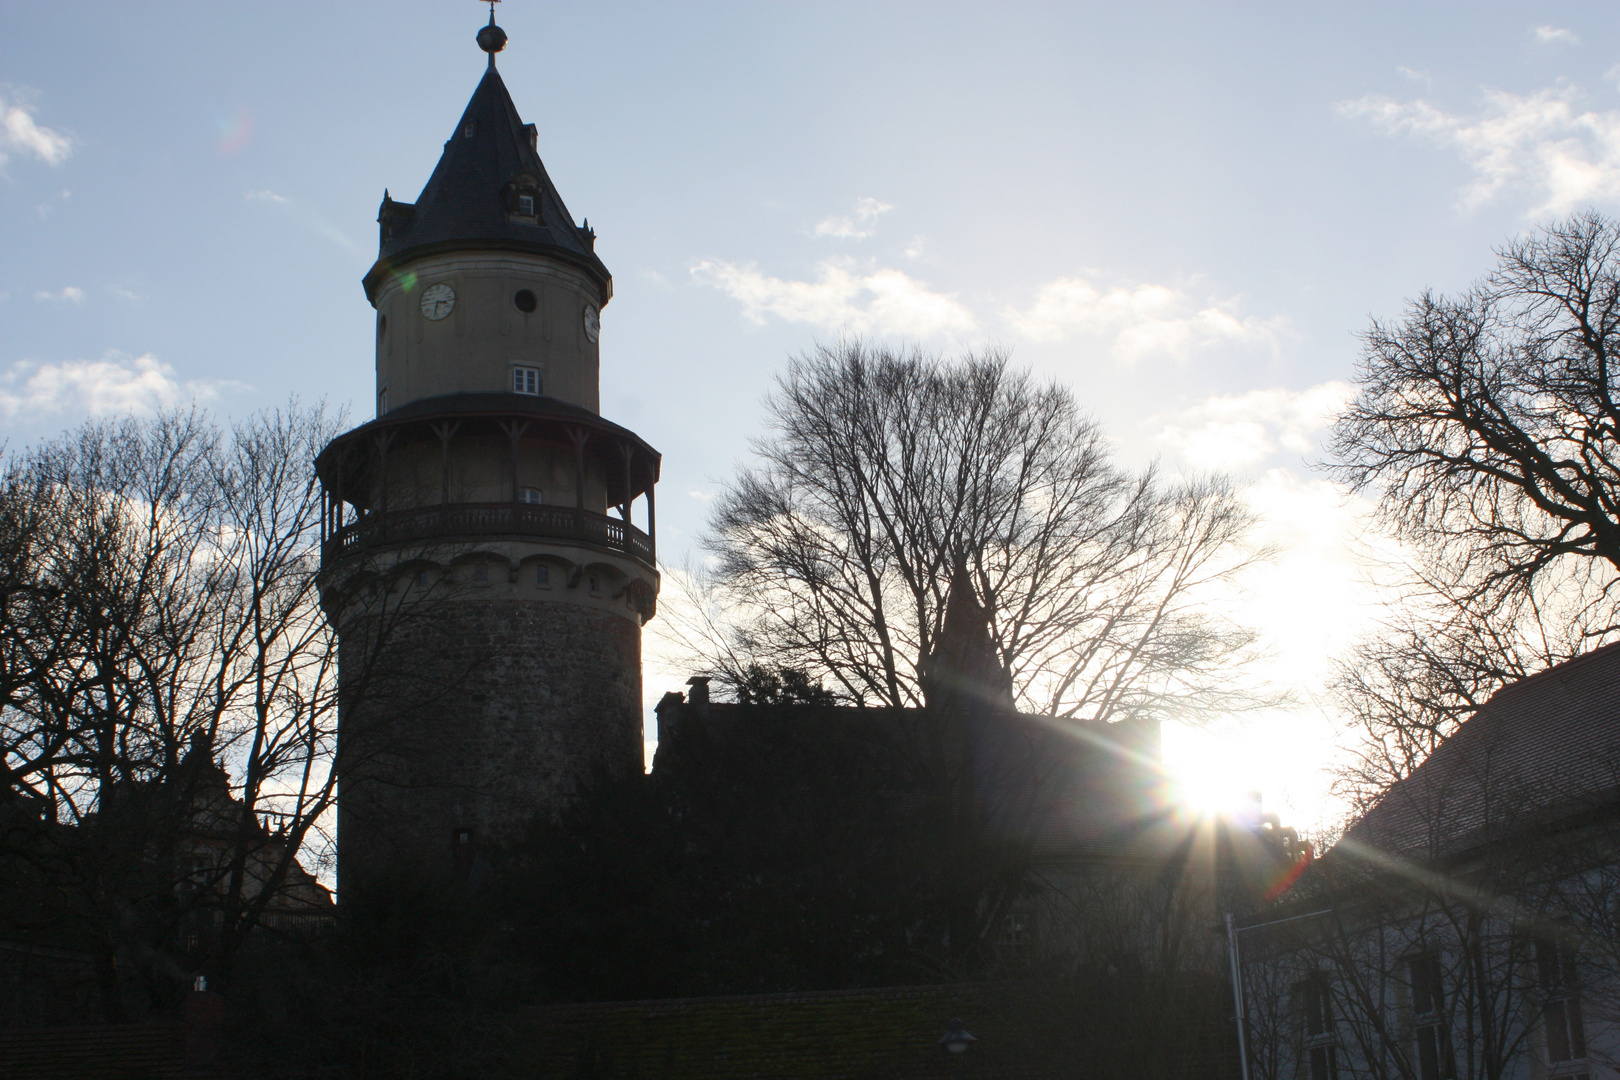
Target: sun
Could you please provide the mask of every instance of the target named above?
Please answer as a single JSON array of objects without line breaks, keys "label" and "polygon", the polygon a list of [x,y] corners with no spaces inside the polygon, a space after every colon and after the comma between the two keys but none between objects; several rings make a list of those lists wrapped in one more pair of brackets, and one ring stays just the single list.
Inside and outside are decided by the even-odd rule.
[{"label": "sun", "polygon": [[1190,817],[1207,819],[1219,816],[1238,818],[1255,812],[1256,792],[1256,764],[1243,743],[1208,730],[1167,724],[1164,729],[1163,765],[1165,780],[1164,796],[1172,808]]},{"label": "sun", "polygon": [[1219,816],[1232,817],[1253,806],[1255,793],[1240,783],[1236,783],[1230,773],[1216,767],[1195,770],[1179,770],[1168,777],[1168,795],[1174,803],[1193,816],[1207,818]]}]

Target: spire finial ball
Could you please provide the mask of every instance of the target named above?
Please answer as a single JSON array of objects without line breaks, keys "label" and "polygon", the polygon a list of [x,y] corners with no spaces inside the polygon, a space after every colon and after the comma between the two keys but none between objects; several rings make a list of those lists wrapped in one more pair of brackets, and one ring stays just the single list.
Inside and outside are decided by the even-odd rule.
[{"label": "spire finial ball", "polygon": [[477,34],[476,38],[478,46],[487,53],[493,54],[503,50],[508,40],[507,34],[499,26],[495,24],[492,17],[490,23],[480,29]]}]

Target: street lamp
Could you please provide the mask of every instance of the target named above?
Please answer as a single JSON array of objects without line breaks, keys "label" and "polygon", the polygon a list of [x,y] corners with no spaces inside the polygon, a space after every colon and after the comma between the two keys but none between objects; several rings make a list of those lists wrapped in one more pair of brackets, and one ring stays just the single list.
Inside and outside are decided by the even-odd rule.
[{"label": "street lamp", "polygon": [[1228,952],[1234,1000],[1242,1080],[1250,1080],[1246,1033],[1246,1005],[1243,994],[1238,935],[1243,932],[1333,913],[1330,908],[1316,912],[1244,926],[1236,926],[1233,915],[1229,912],[1225,917],[1225,928],[1228,941]]},{"label": "street lamp", "polygon": [[950,1021],[947,1033],[937,1041],[950,1055],[961,1055],[971,1043],[977,1041],[976,1037],[966,1031],[960,1018],[954,1018]]}]

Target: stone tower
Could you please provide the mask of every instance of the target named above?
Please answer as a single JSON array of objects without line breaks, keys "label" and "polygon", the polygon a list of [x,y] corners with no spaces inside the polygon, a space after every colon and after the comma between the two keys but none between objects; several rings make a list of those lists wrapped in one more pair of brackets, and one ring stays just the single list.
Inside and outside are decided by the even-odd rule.
[{"label": "stone tower", "polygon": [[[654,493],[661,457],[635,434],[599,416],[599,314],[612,295],[611,276],[594,251],[594,231],[574,223],[537,153],[537,126],[522,122],[494,63],[507,38],[492,19],[477,35],[489,65],[415,204],[382,198],[379,259],[362,281],[376,315],[376,418],[332,440],[316,463],[327,496],[322,559],[323,602],[340,635],[339,882],[349,889],[376,872],[470,873],[480,847],[511,838],[533,816],[555,813],[594,771],[640,771],[642,760],[640,631],[655,612]],[[644,496],[645,531],[632,525],[634,503]]]}]

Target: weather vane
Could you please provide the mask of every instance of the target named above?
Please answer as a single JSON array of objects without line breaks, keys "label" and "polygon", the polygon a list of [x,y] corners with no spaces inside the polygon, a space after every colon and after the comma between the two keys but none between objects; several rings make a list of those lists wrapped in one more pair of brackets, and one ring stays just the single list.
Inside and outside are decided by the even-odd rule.
[{"label": "weather vane", "polygon": [[479,30],[476,39],[479,47],[489,55],[489,66],[492,70],[495,66],[495,54],[503,49],[508,39],[506,34],[495,22],[495,4],[501,0],[487,0],[490,10],[489,23]]}]

